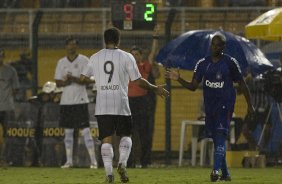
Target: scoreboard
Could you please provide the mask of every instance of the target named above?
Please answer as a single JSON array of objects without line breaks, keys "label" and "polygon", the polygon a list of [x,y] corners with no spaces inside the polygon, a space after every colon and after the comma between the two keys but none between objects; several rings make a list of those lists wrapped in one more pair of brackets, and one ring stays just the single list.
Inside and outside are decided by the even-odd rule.
[{"label": "scoreboard", "polygon": [[153,30],[155,26],[156,22],[157,14],[157,5],[153,3],[148,3],[128,2],[112,2],[111,10],[112,16],[112,22],[114,26],[120,29],[125,30]]}]

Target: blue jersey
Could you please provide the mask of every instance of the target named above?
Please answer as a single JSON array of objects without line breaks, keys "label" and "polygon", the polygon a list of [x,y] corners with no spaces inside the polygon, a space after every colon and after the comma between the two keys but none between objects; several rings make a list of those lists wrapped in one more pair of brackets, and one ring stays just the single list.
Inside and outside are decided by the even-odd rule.
[{"label": "blue jersey", "polygon": [[233,111],[236,97],[236,92],[232,82],[238,82],[243,79],[239,65],[235,58],[233,58],[228,55],[224,54],[222,58],[217,62],[213,63],[210,56],[204,58],[199,61],[195,66],[193,79],[196,79],[199,83],[203,81],[203,94],[204,98],[205,110],[206,115],[212,115],[216,113],[219,108],[226,108],[229,112]]}]

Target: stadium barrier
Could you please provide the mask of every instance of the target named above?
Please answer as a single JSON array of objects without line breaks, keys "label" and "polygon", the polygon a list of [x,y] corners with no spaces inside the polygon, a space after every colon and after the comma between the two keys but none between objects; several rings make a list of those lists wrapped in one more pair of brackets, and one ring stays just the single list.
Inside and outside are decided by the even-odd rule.
[{"label": "stadium barrier", "polygon": [[[59,105],[54,103],[37,104],[33,103],[29,103],[16,103],[16,108],[15,113],[8,116],[8,120],[6,138],[6,145],[5,154],[7,163],[14,166],[30,166],[37,162],[41,162],[42,166],[57,167],[65,163],[64,133],[64,129],[59,127]],[[80,131],[77,131],[75,135],[74,158],[74,165],[78,167],[88,167],[90,164],[90,159],[84,144],[84,140]],[[94,108],[95,104],[91,103],[89,105],[90,125],[91,131],[95,144],[97,159],[100,160],[99,147],[97,139],[98,135],[99,135],[97,123],[94,114]]]}]

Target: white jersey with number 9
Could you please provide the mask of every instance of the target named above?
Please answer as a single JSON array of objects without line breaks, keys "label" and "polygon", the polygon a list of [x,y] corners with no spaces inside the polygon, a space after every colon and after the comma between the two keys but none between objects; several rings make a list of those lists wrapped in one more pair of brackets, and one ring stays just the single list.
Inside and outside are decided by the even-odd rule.
[{"label": "white jersey with number 9", "polygon": [[96,82],[97,92],[96,102],[95,115],[131,115],[128,99],[128,86],[129,80],[133,81],[142,77],[139,71],[135,60],[133,56],[129,53],[119,49],[103,49],[91,56],[90,61],[85,69],[82,74],[88,77],[94,76]]}]

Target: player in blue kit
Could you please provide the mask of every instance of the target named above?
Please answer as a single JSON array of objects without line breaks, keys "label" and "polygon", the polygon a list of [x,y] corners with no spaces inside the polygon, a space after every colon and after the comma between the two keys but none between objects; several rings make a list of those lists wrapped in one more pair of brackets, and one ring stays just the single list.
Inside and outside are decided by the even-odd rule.
[{"label": "player in blue kit", "polygon": [[[226,163],[226,150],[225,141],[226,141],[234,108],[236,96],[236,92],[233,83],[238,83],[245,97],[248,107],[248,111],[253,114],[254,108],[251,103],[249,90],[244,80],[238,63],[235,58],[232,57],[223,53],[223,50],[225,46],[226,40],[225,36],[220,33],[215,33],[212,38],[211,45],[211,55],[199,60],[194,69],[193,77],[191,82],[182,79],[178,71],[172,71],[168,70],[165,75],[166,77],[177,81],[184,87],[190,90],[195,91],[200,83],[203,82],[203,92],[205,111],[206,116],[205,121],[205,130],[206,136],[213,139],[214,145],[214,162],[213,169],[210,176],[211,181],[214,182],[219,180],[228,181],[232,181]],[[221,175],[219,175],[219,170],[221,170]]]}]

